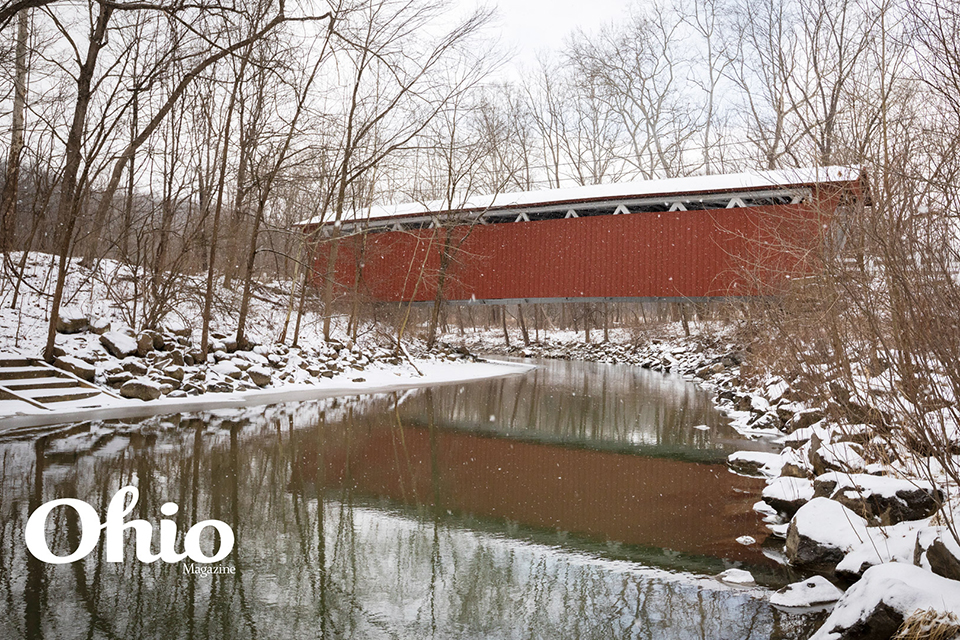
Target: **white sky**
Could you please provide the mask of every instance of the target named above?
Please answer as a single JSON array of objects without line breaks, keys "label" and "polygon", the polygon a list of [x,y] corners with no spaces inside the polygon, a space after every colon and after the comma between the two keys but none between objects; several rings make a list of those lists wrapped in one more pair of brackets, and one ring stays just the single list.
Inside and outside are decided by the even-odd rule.
[{"label": "white sky", "polygon": [[513,59],[514,64],[531,65],[535,63],[537,52],[542,49],[558,49],[567,35],[578,26],[587,31],[595,31],[602,24],[627,15],[630,4],[628,0],[497,0],[501,36],[504,46],[512,47],[517,54]]}]

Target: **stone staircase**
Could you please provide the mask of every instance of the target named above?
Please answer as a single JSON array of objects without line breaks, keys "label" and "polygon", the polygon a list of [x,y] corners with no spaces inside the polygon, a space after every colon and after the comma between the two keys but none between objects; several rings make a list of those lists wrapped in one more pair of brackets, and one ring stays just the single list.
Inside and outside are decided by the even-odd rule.
[{"label": "stone staircase", "polygon": [[0,354],[0,400],[11,400],[24,402],[36,408],[47,410],[82,409],[102,406],[103,402],[119,398],[114,394],[106,391],[78,377],[50,365],[40,359],[11,354]]}]

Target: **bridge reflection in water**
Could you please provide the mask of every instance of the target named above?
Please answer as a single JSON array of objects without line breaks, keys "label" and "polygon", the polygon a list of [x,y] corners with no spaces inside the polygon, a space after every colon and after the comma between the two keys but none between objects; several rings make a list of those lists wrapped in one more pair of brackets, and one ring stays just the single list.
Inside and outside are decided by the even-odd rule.
[{"label": "bridge reflection in water", "polygon": [[[576,367],[559,366],[531,377],[412,393],[150,419],[136,425],[83,424],[50,437],[1,441],[0,638],[379,638],[435,637],[450,638],[803,638],[811,631],[810,617],[777,611],[755,592],[738,590],[685,571],[715,574],[736,560],[772,584],[789,578],[766,565],[756,548],[735,544],[735,536],[762,533],[745,492],[757,482],[731,475],[719,463],[733,438],[702,394],[683,382],[612,369],[604,384],[603,369],[592,369],[585,387]],[[204,517],[224,520],[235,530],[236,547],[225,562],[236,574],[205,576],[185,573],[179,565],[136,563],[130,539],[125,563],[106,563],[101,548],[73,565],[43,565],[26,555],[22,528],[31,509],[57,497],[80,497],[102,512],[116,488],[134,482],[141,490],[138,516],[156,522],[160,505],[169,500],[179,503],[180,531]],[[62,508],[51,517],[50,547],[63,556],[77,544],[78,529]]]}]

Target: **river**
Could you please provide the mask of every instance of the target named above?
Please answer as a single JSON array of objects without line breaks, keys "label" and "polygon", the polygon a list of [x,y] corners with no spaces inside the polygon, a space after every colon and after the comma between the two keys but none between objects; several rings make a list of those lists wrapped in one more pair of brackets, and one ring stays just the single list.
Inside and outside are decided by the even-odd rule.
[{"label": "river", "polygon": [[[764,483],[730,473],[723,460],[733,450],[763,446],[741,438],[715,409],[704,391],[683,380],[634,367],[542,360],[537,369],[519,376],[389,394],[150,418],[139,422],[86,422],[1,440],[0,637],[5,638],[751,638],[805,638],[820,617],[780,611],[768,604],[763,594],[798,577],[768,558],[761,545],[768,533],[751,507]],[[123,562],[106,562],[103,543],[80,562],[46,565],[27,553],[23,532],[28,515],[44,501],[77,496],[103,514],[116,490],[133,483],[140,491],[135,516],[156,524],[163,502],[180,505],[175,520],[181,535],[195,522],[210,518],[226,521],[236,536],[232,553],[217,566],[235,572],[200,576],[189,563],[138,562],[130,535]],[[75,550],[82,534],[71,509],[59,508],[48,518],[47,544],[59,556]],[[720,583],[714,576],[731,566],[750,570],[762,588],[740,588]],[[211,555],[217,543],[208,528],[202,542]],[[757,544],[740,544],[742,535],[756,538]]]}]

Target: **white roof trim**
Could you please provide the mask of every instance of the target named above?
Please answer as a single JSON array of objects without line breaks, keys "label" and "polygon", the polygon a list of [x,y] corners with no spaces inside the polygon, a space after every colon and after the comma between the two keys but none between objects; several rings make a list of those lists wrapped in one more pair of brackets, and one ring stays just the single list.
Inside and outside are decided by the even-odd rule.
[{"label": "white roof trim", "polygon": [[[460,211],[478,211],[574,203],[595,200],[639,198],[659,195],[702,194],[841,182],[852,182],[859,178],[863,168],[856,166],[832,166],[828,167],[746,172],[735,174],[700,176],[654,180],[477,196],[468,198],[453,209]],[[437,201],[374,206],[369,209],[345,213],[343,222],[358,222],[366,220],[427,215],[448,212],[450,208],[447,201]],[[323,221],[321,216],[297,223],[301,225],[317,224]]]}]

